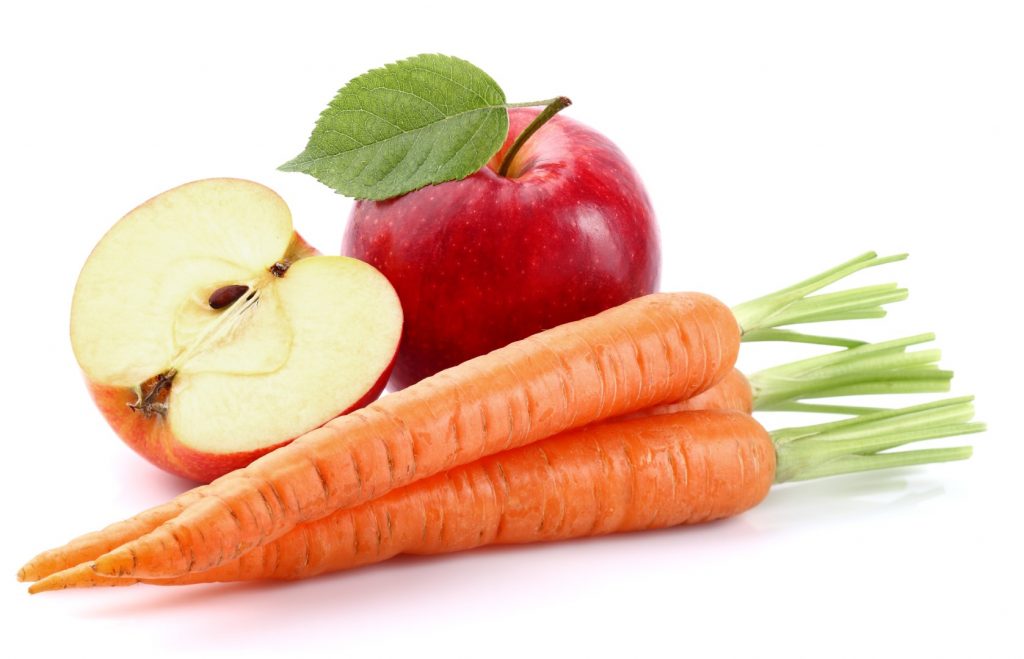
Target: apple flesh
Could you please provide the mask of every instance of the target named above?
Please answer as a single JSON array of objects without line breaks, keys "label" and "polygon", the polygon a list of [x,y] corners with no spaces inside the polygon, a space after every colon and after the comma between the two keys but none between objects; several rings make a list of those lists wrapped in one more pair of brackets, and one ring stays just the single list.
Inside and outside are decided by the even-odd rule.
[{"label": "apple flesh", "polygon": [[507,142],[486,167],[464,179],[423,188],[387,201],[358,201],[351,212],[341,252],[372,264],[387,276],[397,290],[405,312],[404,335],[391,381],[394,387],[403,388],[438,371],[550,327],[585,317],[656,290],[661,258],[654,214],[640,179],[619,149],[601,134],[559,114],[529,138],[514,159],[506,177],[496,173],[512,142],[539,112],[528,109],[512,109]]},{"label": "apple flesh", "polygon": [[403,320],[399,299],[384,276],[367,263],[340,256],[320,256],[293,231],[289,209],[275,193],[260,184],[236,179],[211,179],[187,184],[159,195],[122,218],[97,245],[82,269],[72,302],[71,343],[94,399],[113,429],[130,446],[160,468],[204,483],[238,467],[343,413],[376,399],[387,381],[399,343]]}]

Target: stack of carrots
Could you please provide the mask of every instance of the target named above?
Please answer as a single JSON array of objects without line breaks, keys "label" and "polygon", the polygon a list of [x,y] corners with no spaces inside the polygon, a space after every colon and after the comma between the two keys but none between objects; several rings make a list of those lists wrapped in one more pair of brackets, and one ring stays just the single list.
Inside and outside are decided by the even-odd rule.
[{"label": "stack of carrots", "polygon": [[[175,584],[270,578],[296,579],[380,561],[401,553],[434,554],[498,543],[538,542],[701,522],[737,514],[760,503],[773,483],[969,457],[970,447],[892,451],[907,443],[980,431],[969,397],[896,409],[882,409],[815,403],[810,400],[858,394],[946,391],[952,374],[937,367],[937,350],[907,351],[933,337],[925,335],[875,344],[795,332],[784,325],[884,316],[882,305],[903,299],[907,292],[892,283],[818,295],[819,290],[858,271],[900,259],[869,253],[786,289],[730,309],[716,299],[697,293],[655,293],[586,319],[548,330],[443,372],[323,426],[246,467],[138,515],[38,555],[18,572],[19,579],[34,582],[29,592],[96,585]],[[792,341],[833,346],[838,350],[746,377],[734,368],[741,341]],[[750,414],[755,409],[802,410],[846,415],[838,421],[768,433]]]}]

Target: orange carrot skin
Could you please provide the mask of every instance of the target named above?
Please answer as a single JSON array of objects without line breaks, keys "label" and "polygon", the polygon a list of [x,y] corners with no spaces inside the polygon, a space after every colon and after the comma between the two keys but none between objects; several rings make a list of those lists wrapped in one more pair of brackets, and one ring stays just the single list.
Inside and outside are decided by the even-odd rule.
[{"label": "orange carrot skin", "polygon": [[[692,411],[609,423],[573,431],[515,452],[485,459],[477,470],[464,468],[449,475],[440,505],[428,507],[437,518],[443,512],[445,519],[427,519],[428,528],[437,532],[410,541],[405,553],[433,554],[488,544],[530,543],[697,523],[735,515],[757,505],[767,494],[774,478],[774,446],[767,431],[750,416],[736,412]],[[451,515],[468,504],[484,513],[484,525],[477,516]],[[484,505],[472,503],[481,498]]]},{"label": "orange carrot skin", "polygon": [[732,369],[739,349],[740,330],[729,308],[708,295],[687,293],[648,295],[584,320],[553,328],[443,372],[306,434],[302,438],[211,484],[204,497],[149,534],[96,560],[97,571],[111,575],[163,578],[211,568],[278,537],[296,525],[378,497],[392,489],[503,450],[524,445],[569,429],[670,401],[691,397],[711,387]]},{"label": "orange carrot skin", "polygon": [[[258,579],[299,579],[382,561],[399,554],[438,554],[465,550],[486,545],[543,542],[696,523],[736,515],[758,504],[767,494],[775,476],[775,449],[769,433],[749,415],[733,411],[686,411],[632,419],[616,420],[576,430],[480,460],[401,488],[370,502],[297,527],[274,542],[256,548],[239,559],[213,569],[172,579],[141,580],[161,585]],[[98,576],[85,569],[76,585],[126,585],[137,581]]]},{"label": "orange carrot skin", "polygon": [[[144,513],[135,519],[117,523],[99,532],[88,534],[70,543],[60,554],[53,557],[43,555],[43,560],[37,561],[32,571],[18,573],[21,581],[36,581],[48,575],[86,561],[90,561],[174,517],[190,503],[198,500],[204,488],[197,488],[178,498]],[[654,414],[663,414],[691,410],[735,410],[751,413],[753,405],[751,388],[747,379],[739,370],[734,368],[719,382],[705,391],[688,399],[654,406],[640,411],[618,417],[618,419],[640,418]]]},{"label": "orange carrot skin", "polygon": [[[240,562],[171,580],[152,580],[151,583],[194,583],[213,579],[218,575],[226,575],[223,580],[240,579],[273,578],[272,574],[265,574],[271,562],[280,562],[279,556],[301,556],[309,551],[330,554],[340,551],[337,547],[339,534],[331,529],[342,521],[337,512],[333,521],[330,517],[301,524],[277,540],[251,551],[260,553],[243,555]],[[745,376],[734,368],[723,380],[704,392],[688,400],[656,406],[602,423],[607,424],[633,418],[642,418],[656,414],[668,414],[689,409],[750,411],[752,404],[751,388]],[[135,579],[99,576],[84,564],[69,573],[65,573],[57,584],[45,582],[32,588],[32,593],[57,587],[65,587],[72,581],[77,587],[96,586],[122,586],[137,583]],[[354,567],[362,563],[355,562],[336,568]],[[585,431],[576,431],[578,442]],[[92,555],[74,563],[91,560]],[[444,487],[451,481],[445,480],[439,487]],[[51,569],[47,574],[56,572],[63,568]],[[602,424],[587,426],[589,430]],[[401,490],[395,490],[396,498]],[[356,527],[349,525],[350,532]]]},{"label": "orange carrot skin", "polygon": [[176,516],[190,504],[200,500],[206,486],[199,486],[165,503],[147,510],[130,519],[114,523],[98,531],[79,536],[61,547],[43,552],[35,557],[17,572],[18,581],[36,581],[51,574],[86,561],[90,561],[103,554],[155,528]]},{"label": "orange carrot skin", "polygon": [[742,372],[734,368],[719,382],[712,387],[693,397],[659,405],[618,417],[622,419],[635,418],[659,414],[666,414],[683,411],[704,410],[733,410],[751,414],[754,406],[752,389],[748,380]]},{"label": "orange carrot skin", "polygon": [[713,387],[693,397],[672,403],[655,406],[647,410],[648,414],[662,414],[683,411],[708,410],[733,410],[743,412],[749,415],[753,413],[754,402],[752,388],[746,376],[734,367],[722,380]]}]

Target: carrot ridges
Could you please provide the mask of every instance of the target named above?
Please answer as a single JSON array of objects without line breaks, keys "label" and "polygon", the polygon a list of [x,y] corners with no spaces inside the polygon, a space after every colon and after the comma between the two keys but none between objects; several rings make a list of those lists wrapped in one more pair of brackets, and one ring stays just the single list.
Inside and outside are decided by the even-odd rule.
[{"label": "carrot ridges", "polygon": [[[119,579],[95,573],[88,565],[77,566],[34,585],[34,592],[65,587],[128,584],[138,582],[166,585],[242,579],[295,579],[385,560],[398,553],[433,554],[471,549],[482,545],[551,541],[693,523],[736,514],[762,500],[771,484],[773,448],[767,432],[749,416],[731,411],[693,411],[641,419],[619,420],[572,431],[472,463],[417,482],[353,509],[344,509],[296,529],[234,561],[211,570],[169,579]],[[380,544],[365,539],[378,537],[381,518],[391,516],[393,533],[382,535]],[[682,455],[699,476],[687,479],[676,476]],[[294,557],[289,564],[267,559],[271,554]],[[593,499],[580,494],[593,491]]]},{"label": "carrot ridges", "polygon": [[[389,487],[400,486],[513,446],[528,444],[571,428],[668,401],[689,397],[712,386],[732,369],[738,351],[739,329],[729,309],[708,295],[690,293],[649,295],[582,321],[560,326],[438,374],[423,383],[384,398],[353,415],[341,417],[211,486],[226,507],[203,499],[158,528],[94,561],[97,574],[162,578],[210,568],[279,537],[295,525],[382,495]],[[374,434],[401,434],[393,419],[399,419],[411,432],[417,457],[415,471],[392,482]],[[277,492],[284,511],[270,520],[241,518],[236,512],[256,508],[263,486],[283,479],[290,490]],[[528,407],[510,419],[500,414],[487,417],[488,435],[480,436],[480,409],[502,409],[510,398],[523,400]],[[575,402],[568,406],[561,393],[567,388],[574,392]],[[202,537],[193,531],[198,524],[211,529]],[[130,566],[126,551],[135,551],[136,565]],[[651,370],[641,373],[640,362]]]}]

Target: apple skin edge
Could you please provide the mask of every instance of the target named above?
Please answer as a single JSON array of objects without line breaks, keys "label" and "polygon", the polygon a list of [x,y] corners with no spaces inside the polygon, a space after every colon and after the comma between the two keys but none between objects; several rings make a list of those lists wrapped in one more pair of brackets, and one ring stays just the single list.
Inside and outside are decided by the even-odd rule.
[{"label": "apple skin edge", "polygon": [[657,289],[660,265],[660,253],[655,216],[640,179],[620,150],[604,136],[562,115],[556,115],[525,143],[505,178],[496,173],[513,140],[540,111],[526,108],[510,110],[510,128],[506,142],[486,167],[464,179],[429,186],[384,202],[360,201],[354,205],[343,239],[342,254],[366,261],[382,272],[397,290],[406,317],[391,385],[400,390],[434,373],[547,328],[586,317]]},{"label": "apple skin edge", "polygon": [[293,262],[308,257],[320,255],[320,252],[306,241],[298,232],[293,232],[291,239],[287,247],[283,259]]},{"label": "apple skin edge", "polygon": [[[147,416],[130,408],[128,404],[136,402],[136,393],[130,388],[96,384],[86,380],[86,385],[95,403],[112,429],[130,448],[156,466],[168,472],[198,483],[207,483],[233,470],[244,467],[261,456],[291,442],[293,438],[277,444],[246,452],[222,453],[210,453],[198,451],[183,444],[178,440],[164,417],[157,415]],[[364,407],[377,399],[387,384],[395,362],[394,357],[389,365],[370,389],[358,400],[334,416],[339,416]]]}]

